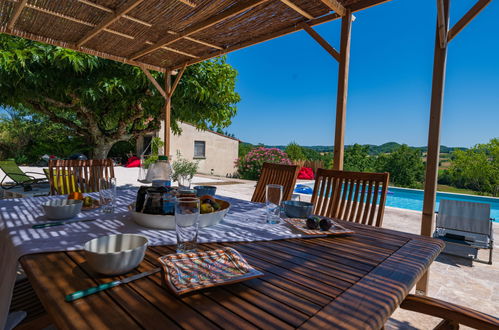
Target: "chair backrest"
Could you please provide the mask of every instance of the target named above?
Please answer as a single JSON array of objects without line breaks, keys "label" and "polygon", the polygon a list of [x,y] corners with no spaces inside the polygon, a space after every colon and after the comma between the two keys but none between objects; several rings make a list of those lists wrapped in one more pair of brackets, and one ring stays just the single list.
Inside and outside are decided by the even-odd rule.
[{"label": "chair backrest", "polygon": [[51,194],[68,194],[74,192],[94,192],[99,190],[99,179],[104,178],[108,179],[114,177],[114,165],[112,159],[94,159],[90,160],[53,160],[49,161],[48,175],[51,186]]},{"label": "chair backrest", "polygon": [[489,235],[492,224],[490,220],[490,204],[464,201],[450,200],[440,200],[439,211],[436,222],[436,227],[479,234]]},{"label": "chair backrest", "polygon": [[383,219],[386,197],[389,179],[389,173],[368,173],[341,171],[322,169],[318,169],[312,197],[312,202],[314,205],[314,214],[359,223],[381,227]]},{"label": "chair backrest", "polygon": [[15,183],[22,183],[33,179],[31,178],[24,173],[15,162],[14,160],[3,160],[5,161],[0,161],[0,169],[4,172],[6,176],[10,177]]},{"label": "chair backrest", "polygon": [[266,197],[265,194],[265,188],[267,184],[277,184],[283,186],[283,200],[290,200],[292,196],[299,170],[299,166],[295,165],[289,165],[269,163],[264,163],[262,169],[261,173],[251,200],[253,202],[265,202]]}]

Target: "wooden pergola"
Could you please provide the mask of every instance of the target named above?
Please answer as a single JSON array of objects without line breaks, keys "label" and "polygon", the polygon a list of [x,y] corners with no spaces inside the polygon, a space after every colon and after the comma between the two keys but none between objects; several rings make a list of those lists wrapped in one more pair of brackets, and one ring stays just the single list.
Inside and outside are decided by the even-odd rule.
[{"label": "wooden pergola", "polygon": [[[321,45],[339,64],[334,149],[334,167],[340,171],[343,167],[344,143],[348,82],[351,30],[353,13],[391,0],[56,0],[0,0],[0,32],[74,50],[140,67],[165,99],[165,154],[170,155],[171,98],[187,66],[243,48],[301,30],[305,31]],[[442,111],[447,45],[491,0],[479,0],[453,27],[449,28],[449,0],[436,0],[438,13],[428,146],[424,204],[421,234],[431,236],[434,216],[440,140],[440,126]],[[336,50],[312,28],[317,25],[341,18],[340,50]],[[149,70],[164,72],[166,76],[164,88],[154,79]],[[425,276],[416,287],[425,293],[429,277]],[[180,70],[175,79],[171,76],[176,70]]]}]

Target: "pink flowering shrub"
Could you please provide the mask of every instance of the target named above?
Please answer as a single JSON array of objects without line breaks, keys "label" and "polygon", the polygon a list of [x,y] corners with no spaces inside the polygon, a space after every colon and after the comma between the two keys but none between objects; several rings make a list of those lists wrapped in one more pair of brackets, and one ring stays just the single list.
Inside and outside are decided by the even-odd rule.
[{"label": "pink flowering shrub", "polygon": [[292,163],[287,154],[283,151],[277,148],[273,148],[257,147],[249,152],[244,156],[237,159],[235,164],[238,168],[238,171],[241,177],[245,179],[256,180],[259,178],[262,167],[264,162],[284,164],[291,165]]}]

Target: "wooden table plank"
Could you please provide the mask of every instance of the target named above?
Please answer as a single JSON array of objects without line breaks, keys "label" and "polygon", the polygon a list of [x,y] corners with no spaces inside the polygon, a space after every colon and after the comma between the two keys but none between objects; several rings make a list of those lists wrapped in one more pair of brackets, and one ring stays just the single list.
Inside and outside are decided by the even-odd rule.
[{"label": "wooden table plank", "polygon": [[[57,326],[64,328],[118,328],[178,328],[245,328],[274,328],[279,329],[302,328],[375,328],[382,325],[421,275],[442,249],[441,243],[429,238],[355,224],[344,224],[357,231],[354,235],[343,237],[305,239],[293,239],[269,242],[215,243],[200,245],[201,249],[213,249],[228,246],[236,248],[253,266],[265,273],[263,277],[232,285],[207,289],[177,297],[161,285],[161,278],[158,274],[70,303],[62,302],[65,294],[111,280],[94,274],[88,269],[80,252],[54,253],[26,256],[21,259],[29,277],[48,312],[54,317]],[[143,263],[129,275],[148,270],[158,266],[157,257],[175,252],[173,246],[149,247]],[[82,321],[82,314],[90,319]],[[108,320],[109,313],[116,315]]]},{"label": "wooden table plank", "polygon": [[64,251],[57,253],[28,255],[21,258],[22,265],[34,289],[46,310],[58,326],[63,329],[87,329],[136,328],[140,326],[118,305],[107,295],[93,295],[70,304],[65,302],[64,298],[68,293],[94,286],[95,282],[86,276]]},{"label": "wooden table plank", "polygon": [[410,290],[424,273],[443,248],[441,244],[433,244],[433,254],[426,253],[425,249],[430,249],[423,241],[411,240],[361,280],[352,288],[333,301],[308,321],[302,325],[300,329],[318,329],[324,327],[330,327],[332,323],[337,328],[348,328],[379,329],[383,327],[387,318],[401,303]]}]

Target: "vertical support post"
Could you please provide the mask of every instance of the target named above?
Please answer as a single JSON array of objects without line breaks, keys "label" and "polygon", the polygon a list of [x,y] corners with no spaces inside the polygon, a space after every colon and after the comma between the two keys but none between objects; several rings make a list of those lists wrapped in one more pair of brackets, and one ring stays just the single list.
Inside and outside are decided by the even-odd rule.
[{"label": "vertical support post", "polygon": [[352,22],[352,15],[351,11],[347,9],[345,16],[342,18],[339,65],[338,84],[337,96],[336,117],[335,129],[334,152],[334,161],[333,165],[335,170],[343,170],[344,148],[344,141],[346,117],[346,111],[348,88],[349,67],[350,57],[351,26]]},{"label": "vertical support post", "polygon": [[[428,146],[426,168],[423,210],[421,228],[421,235],[428,236],[432,236],[436,200],[436,196],[438,176],[438,167],[440,148],[440,133],[442,114],[444,96],[447,50],[447,43],[442,44],[440,38],[439,24],[437,19],[437,24],[435,44],[432,89],[428,141]],[[427,291],[429,278],[428,271],[416,285],[416,292],[425,294]],[[444,23],[445,34],[447,34],[449,26],[449,14],[450,0],[443,0],[443,12],[445,16],[445,25]]]},{"label": "vertical support post", "polygon": [[170,156],[170,152],[171,136],[170,132],[171,130],[171,108],[172,88],[171,79],[172,75],[172,71],[168,70],[165,74],[165,90],[166,94],[165,101],[165,112],[164,131],[164,135],[163,139],[164,143],[164,155]]}]

